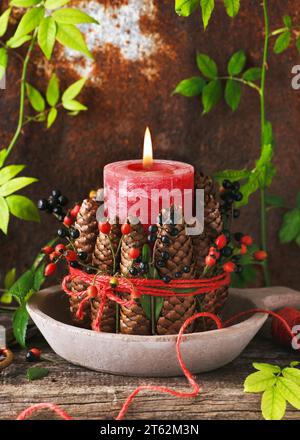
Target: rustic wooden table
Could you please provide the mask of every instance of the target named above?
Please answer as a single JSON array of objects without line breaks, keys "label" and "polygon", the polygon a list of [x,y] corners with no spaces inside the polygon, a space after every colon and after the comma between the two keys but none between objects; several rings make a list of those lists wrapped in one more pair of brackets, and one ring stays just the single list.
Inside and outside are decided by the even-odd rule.
[{"label": "rustic wooden table", "polygon": [[[50,370],[49,377],[29,383],[26,377],[26,369],[33,365],[25,361],[25,352],[21,350],[15,350],[15,362],[0,374],[0,419],[15,419],[18,414],[29,405],[41,402],[54,402],[59,405],[75,419],[112,419],[118,412],[127,396],[138,384],[162,384],[179,389],[187,389],[186,378],[151,379],[133,378],[97,373],[70,364],[56,356],[40,337],[30,343],[42,348],[44,356],[51,360],[42,362],[39,366],[44,366]],[[273,342],[257,337],[237,360],[225,367],[214,372],[198,375],[198,380],[202,387],[202,392],[198,397],[189,399],[181,399],[158,393],[144,392],[138,396],[130,408],[126,419],[158,419],[162,420],[195,419],[261,419],[260,406],[260,395],[243,393],[243,382],[246,376],[253,371],[252,361],[276,363],[285,366],[300,356],[277,347]],[[289,406],[286,415],[286,419],[300,419],[300,413]],[[52,419],[56,417],[50,411],[43,411],[36,414],[35,419]]]}]

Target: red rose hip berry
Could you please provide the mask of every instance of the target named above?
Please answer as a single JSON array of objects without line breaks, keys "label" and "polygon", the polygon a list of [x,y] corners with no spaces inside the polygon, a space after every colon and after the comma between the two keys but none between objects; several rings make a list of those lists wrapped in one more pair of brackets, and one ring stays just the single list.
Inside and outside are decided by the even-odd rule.
[{"label": "red rose hip berry", "polygon": [[140,250],[137,248],[131,248],[129,251],[129,255],[131,259],[135,260],[136,259],[140,256]]},{"label": "red rose hip berry", "polygon": [[77,254],[76,252],[72,250],[68,250],[66,254],[66,257],[67,261],[72,262],[77,260]]},{"label": "red rose hip berry", "polygon": [[233,273],[235,271],[236,267],[236,265],[232,262],[225,262],[223,266],[223,270],[228,273]]},{"label": "red rose hip berry", "polygon": [[89,298],[96,298],[98,294],[98,290],[96,286],[92,285],[87,288],[87,294]]},{"label": "red rose hip berry", "polygon": [[110,223],[108,222],[100,222],[98,225],[99,231],[106,235],[110,233],[111,227]]},{"label": "red rose hip berry", "polygon": [[225,235],[226,234],[222,234],[216,238],[215,243],[220,251],[222,249],[227,245],[227,239]]},{"label": "red rose hip berry", "polygon": [[66,248],[65,249],[65,245],[61,244],[57,244],[59,245],[56,245],[55,249],[55,253],[60,254],[64,253],[64,252]]},{"label": "red rose hip berry", "polygon": [[42,248],[42,252],[47,255],[50,255],[54,250],[52,246],[44,246],[46,247]]},{"label": "red rose hip berry", "polygon": [[244,235],[241,239],[241,243],[247,246],[251,246],[253,244],[253,240],[251,236],[249,235]]},{"label": "red rose hip berry", "polygon": [[126,223],[121,226],[121,231],[123,235],[126,235],[130,233],[131,231],[131,225],[128,223]]},{"label": "red rose hip berry", "polygon": [[216,258],[214,256],[210,255],[209,255],[205,258],[205,262],[206,266],[210,267],[214,266],[216,262]]},{"label": "red rose hip berry", "polygon": [[248,249],[246,245],[242,243],[240,249],[240,255],[245,255],[248,251]]},{"label": "red rose hip berry", "polygon": [[75,218],[76,218],[81,208],[82,207],[78,204],[76,204],[72,209],[70,212],[70,215]]},{"label": "red rose hip berry", "polygon": [[49,264],[45,267],[45,271],[44,274],[46,277],[50,276],[55,273],[57,266],[55,263],[51,263]]},{"label": "red rose hip berry", "polygon": [[65,216],[63,222],[65,226],[70,227],[73,223],[73,219],[71,217],[67,216]]},{"label": "red rose hip berry", "polygon": [[254,252],[253,256],[256,261],[263,261],[267,259],[268,255],[265,251],[261,250]]}]

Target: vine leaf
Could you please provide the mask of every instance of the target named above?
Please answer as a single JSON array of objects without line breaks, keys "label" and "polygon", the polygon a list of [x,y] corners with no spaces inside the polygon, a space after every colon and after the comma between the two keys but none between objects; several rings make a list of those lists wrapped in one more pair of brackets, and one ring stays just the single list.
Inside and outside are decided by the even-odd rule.
[{"label": "vine leaf", "polygon": [[50,10],[59,8],[67,4],[71,0],[46,0],[45,3],[45,8]]},{"label": "vine leaf", "polygon": [[8,25],[10,15],[11,11],[11,8],[9,8],[1,14],[0,19],[0,37],[1,37],[6,33]]},{"label": "vine leaf", "polygon": [[300,370],[292,367],[286,367],[288,368],[284,368],[282,371],[283,376],[290,380],[294,382],[299,386],[300,386]]},{"label": "vine leaf", "polygon": [[26,373],[27,379],[31,381],[41,379],[49,375],[49,370],[45,368],[36,366],[28,369]]},{"label": "vine leaf", "polygon": [[57,33],[56,38],[59,43],[71,49],[79,51],[85,55],[89,58],[93,59],[93,56],[89,50],[81,33],[76,27],[75,25],[71,24],[57,24]]},{"label": "vine leaf", "polygon": [[12,195],[8,196],[6,200],[9,208],[10,213],[16,217],[23,220],[39,222],[40,218],[39,213],[35,204],[28,198],[24,196],[20,195]]},{"label": "vine leaf", "polygon": [[242,50],[235,52],[231,57],[228,63],[228,72],[230,76],[235,76],[241,73],[245,66],[246,60],[246,56],[245,51]]},{"label": "vine leaf", "polygon": [[260,80],[261,78],[262,69],[259,67],[254,67],[250,68],[243,73],[242,78],[247,81],[253,81]]},{"label": "vine leaf", "polygon": [[203,114],[205,114],[209,112],[218,102],[221,99],[222,95],[222,88],[220,80],[216,79],[209,82],[203,89],[202,98],[203,110]]},{"label": "vine leaf", "polygon": [[268,388],[274,385],[277,379],[273,374],[274,373],[263,371],[257,371],[257,372],[250,374],[246,379],[244,383],[244,392],[258,393],[264,391]]},{"label": "vine leaf", "polygon": [[62,96],[62,100],[63,104],[74,100],[74,98],[78,96],[84,86],[87,79],[88,78],[82,78],[69,86],[64,92]]},{"label": "vine leaf", "polygon": [[13,37],[14,39],[18,39],[23,36],[28,34],[38,27],[44,15],[45,10],[44,7],[40,6],[40,7],[33,8],[27,11],[24,15],[19,23],[15,33]]},{"label": "vine leaf", "polygon": [[83,111],[87,110],[87,107],[78,101],[76,100],[72,100],[68,101],[63,101],[63,107],[66,109],[74,112]]},{"label": "vine leaf", "polygon": [[230,79],[226,81],[225,94],[225,100],[228,105],[232,110],[232,111],[236,111],[239,105],[241,96],[241,84],[240,84],[234,80]]},{"label": "vine leaf", "polygon": [[267,206],[271,207],[282,208],[285,206],[284,202],[282,198],[282,197],[275,195],[270,194],[266,194],[265,199],[266,197],[266,202]]},{"label": "vine leaf", "polygon": [[56,24],[54,20],[51,16],[47,17],[44,17],[41,21],[38,31],[38,43],[42,51],[48,60],[50,60],[53,50],[55,44],[56,34]]},{"label": "vine leaf", "polygon": [[286,401],[280,392],[277,386],[275,385],[264,391],[262,398],[261,404],[261,408],[263,417],[267,420],[280,420],[284,417],[286,409]]},{"label": "vine leaf", "polygon": [[20,173],[25,167],[24,165],[10,165],[5,167],[0,170],[0,185],[2,185]]},{"label": "vine leaf", "polygon": [[289,379],[285,377],[279,377],[278,380],[277,384],[278,390],[285,399],[294,407],[299,410],[300,410],[300,388],[296,383]]},{"label": "vine leaf", "polygon": [[175,10],[178,15],[185,17],[190,16],[195,10],[199,5],[199,0],[175,0]]},{"label": "vine leaf", "polygon": [[0,302],[4,303],[5,304],[11,304],[12,300],[12,296],[9,292],[9,290],[14,283],[16,279],[16,268],[11,268],[6,274],[4,280],[4,292],[0,298]]},{"label": "vine leaf", "polygon": [[9,221],[9,211],[5,198],[0,196],[0,228],[4,234],[7,234]]},{"label": "vine leaf", "polygon": [[28,324],[29,316],[25,305],[24,305],[20,307],[14,312],[13,319],[13,330],[14,336],[17,342],[24,348],[26,347],[26,333]]},{"label": "vine leaf", "polygon": [[229,17],[233,18],[238,14],[240,7],[240,0],[224,0],[224,3],[226,11]]},{"label": "vine leaf", "polygon": [[43,112],[45,109],[45,101],[43,97],[39,91],[34,87],[28,83],[26,83],[26,90],[29,101],[32,107],[38,112]]},{"label": "vine leaf", "polygon": [[289,15],[285,15],[283,18],[283,22],[287,28],[288,27],[290,30],[292,27],[292,19]]},{"label": "vine leaf", "polygon": [[0,80],[2,79],[5,73],[7,67],[8,61],[8,56],[6,48],[0,48]]},{"label": "vine leaf", "polygon": [[281,372],[281,368],[279,366],[266,363],[253,363],[252,365],[256,370],[270,372],[276,374]]},{"label": "vine leaf", "polygon": [[36,178],[24,177],[19,177],[12,179],[4,184],[0,187],[0,196],[5,197],[37,181],[37,179]]},{"label": "vine leaf", "polygon": [[288,30],[288,31],[283,32],[276,40],[274,45],[274,49],[273,49],[276,54],[279,54],[286,50],[289,46],[291,41],[291,37],[292,37],[291,31]]},{"label": "vine leaf", "polygon": [[11,48],[17,48],[21,46],[25,43],[32,39],[32,36],[30,35],[26,35],[19,37],[15,37],[15,36],[11,38],[7,41],[7,46]]},{"label": "vine leaf", "polygon": [[299,236],[300,232],[300,211],[298,208],[292,209],[294,210],[289,211],[284,215],[283,220],[281,227],[279,231],[279,238],[281,243],[288,243],[294,240]]},{"label": "vine leaf", "polygon": [[55,73],[51,75],[51,77],[48,84],[46,92],[46,97],[48,104],[52,107],[53,107],[58,103],[59,97],[59,82],[57,77]]},{"label": "vine leaf", "polygon": [[298,36],[296,40],[296,47],[299,53],[300,53],[300,36]]},{"label": "vine leaf", "polygon": [[10,3],[10,5],[17,7],[23,7],[25,8],[37,5],[38,4],[42,2],[39,0],[12,0]]},{"label": "vine leaf", "polygon": [[202,53],[198,53],[197,56],[196,60],[197,62],[197,66],[204,76],[210,79],[216,79],[218,75],[218,71],[217,66],[214,60],[213,60],[207,55]]},{"label": "vine leaf", "polygon": [[201,94],[203,89],[206,84],[206,81],[201,77],[192,77],[190,78],[182,80],[179,84],[178,84],[173,92],[173,94],[180,94],[186,97],[192,97],[197,96]]},{"label": "vine leaf", "polygon": [[230,170],[225,170],[214,174],[214,178],[220,185],[224,179],[227,179],[233,181],[238,181],[246,179],[250,177],[251,172],[246,169],[236,170],[228,169]]},{"label": "vine leaf", "polygon": [[92,23],[99,24],[97,20],[85,13],[77,9],[69,8],[62,8],[64,9],[59,9],[53,12],[52,15],[53,19],[58,23],[67,24],[71,24]]},{"label": "vine leaf", "polygon": [[215,5],[214,0],[200,0],[200,2],[202,13],[202,17],[204,29],[206,29],[212,14]]},{"label": "vine leaf", "polygon": [[48,129],[52,126],[55,121],[57,117],[58,113],[57,109],[54,107],[52,107],[49,112],[47,118],[47,127]]}]

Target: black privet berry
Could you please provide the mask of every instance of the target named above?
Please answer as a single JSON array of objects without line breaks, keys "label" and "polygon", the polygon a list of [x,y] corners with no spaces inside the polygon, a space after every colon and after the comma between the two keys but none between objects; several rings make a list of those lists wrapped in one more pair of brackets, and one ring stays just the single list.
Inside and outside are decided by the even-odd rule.
[{"label": "black privet berry", "polygon": [[240,215],[240,211],[238,209],[234,209],[233,212],[233,216],[234,218],[238,218]]},{"label": "black privet berry", "polygon": [[243,272],[243,266],[241,265],[236,265],[235,272],[239,274]]},{"label": "black privet berry", "polygon": [[237,181],[236,181],[232,183],[232,189],[236,191],[238,191],[240,188],[240,183]]},{"label": "black privet berry", "polygon": [[225,179],[222,184],[223,188],[226,189],[232,189],[232,183],[227,179]]},{"label": "black privet berry", "polygon": [[183,268],[183,272],[185,273],[189,273],[190,271],[190,266],[186,266]]},{"label": "black privet berry", "polygon": [[61,195],[61,191],[59,190],[52,190],[51,195],[56,199],[58,199]]},{"label": "black privet berry", "polygon": [[79,268],[80,267],[80,263],[79,265],[78,261],[71,261],[70,264],[71,267],[74,268]]},{"label": "black privet berry", "polygon": [[38,209],[44,211],[42,210],[46,210],[47,209],[49,205],[48,206],[48,201],[45,199],[40,199],[39,201],[38,199],[37,205]]},{"label": "black privet berry", "polygon": [[227,246],[225,247],[221,250],[221,254],[226,257],[227,257],[231,256],[233,251],[232,248],[231,248]]},{"label": "black privet berry", "polygon": [[51,195],[48,199],[48,204],[53,210],[57,205],[57,200],[52,196]]},{"label": "black privet berry", "polygon": [[163,260],[158,260],[157,263],[158,267],[165,267],[165,261]]},{"label": "black privet berry", "polygon": [[179,231],[177,228],[174,227],[170,229],[170,232],[171,236],[175,236],[178,235]]},{"label": "black privet berry", "polygon": [[155,234],[149,234],[147,238],[147,239],[149,243],[153,243],[155,242],[157,237],[156,236]]},{"label": "black privet berry", "polygon": [[168,236],[164,235],[165,236],[162,236],[161,240],[163,244],[169,244],[170,242],[170,240]]},{"label": "black privet berry", "polygon": [[160,253],[162,254],[161,255],[162,259],[167,260],[171,257],[170,256],[169,252],[165,251],[164,251]]},{"label": "black privet berry", "polygon": [[171,281],[171,277],[167,275],[164,275],[162,279],[165,283],[169,283]]},{"label": "black privet berry", "polygon": [[97,273],[95,272],[97,271],[93,268],[89,266],[85,268],[86,273],[91,274]]},{"label": "black privet berry", "polygon": [[61,206],[57,206],[53,209],[53,213],[59,215],[63,214],[62,213],[62,208]]},{"label": "black privet berry", "polygon": [[152,234],[156,234],[158,230],[158,227],[155,225],[150,225],[148,229],[149,233]]},{"label": "black privet berry", "polygon": [[77,239],[80,235],[80,233],[78,229],[75,229],[73,228],[69,230],[69,234],[72,239]]},{"label": "black privet berry", "polygon": [[79,259],[83,261],[87,259],[87,255],[88,256],[86,252],[82,251],[78,253],[78,255]]},{"label": "black privet berry", "polygon": [[138,274],[138,269],[134,266],[133,266],[129,269],[129,273],[133,276],[137,276]]},{"label": "black privet berry", "polygon": [[59,237],[63,238],[67,236],[68,234],[67,230],[63,228],[59,228],[61,229],[58,229],[57,234]]},{"label": "black privet berry", "polygon": [[58,202],[61,206],[65,206],[68,202],[68,198],[65,196],[61,195],[60,197],[59,195]]},{"label": "black privet berry", "polygon": [[181,278],[182,274],[181,272],[176,272],[175,274],[175,278],[178,278],[176,279]]},{"label": "black privet berry", "polygon": [[239,242],[242,238],[244,235],[243,233],[239,232],[235,233],[234,236],[235,240]]},{"label": "black privet berry", "polygon": [[234,200],[238,202],[242,200],[243,199],[243,195],[242,193],[238,191],[238,192],[234,194]]},{"label": "black privet berry", "polygon": [[26,361],[31,362],[36,362],[40,359],[30,350],[26,353]]}]

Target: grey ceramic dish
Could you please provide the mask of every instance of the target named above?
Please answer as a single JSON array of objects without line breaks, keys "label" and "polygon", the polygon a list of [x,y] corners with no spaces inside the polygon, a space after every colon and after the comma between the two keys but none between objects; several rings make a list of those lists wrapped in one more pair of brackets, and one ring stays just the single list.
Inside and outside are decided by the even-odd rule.
[{"label": "grey ceramic dish", "polygon": [[[134,376],[174,376],[182,374],[175,352],[176,335],[166,336],[131,336],[119,334],[100,333],[71,326],[66,295],[62,293],[59,285],[41,291],[32,297],[27,306],[30,316],[54,351],[60,356],[72,363],[94,370],[114,374]],[[184,335],[181,350],[185,362],[188,368],[194,373],[206,372],[223,366],[235,359],[244,349],[267,320],[267,316],[258,313],[243,321],[225,329]],[[226,319],[236,313],[255,307],[266,308],[274,310],[287,305],[300,308],[300,293],[287,288],[275,287],[263,289],[231,290],[222,318]]]}]

